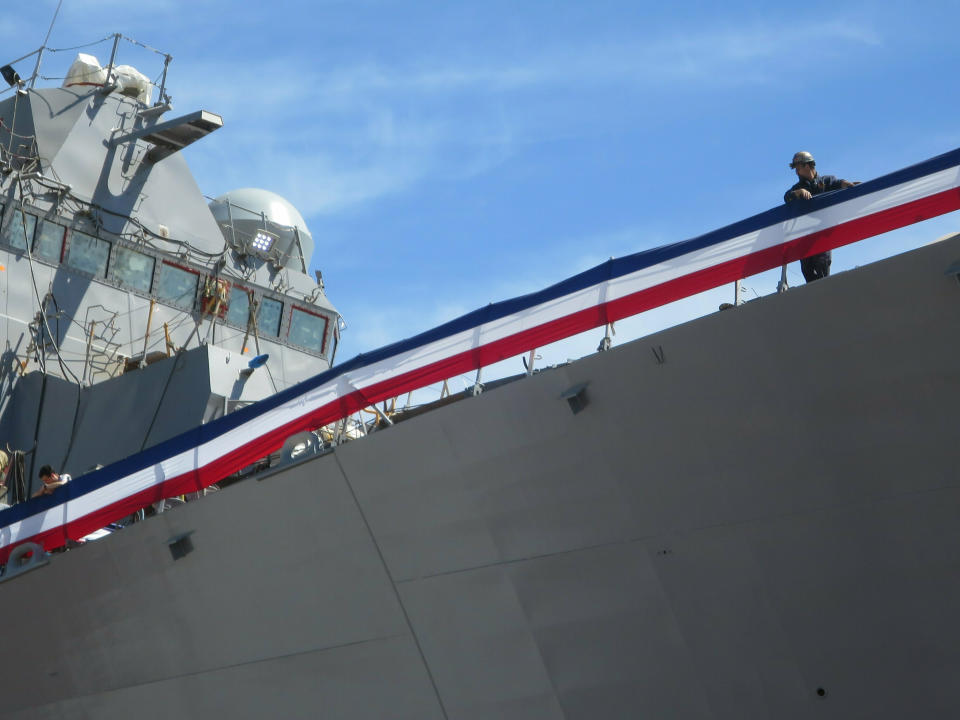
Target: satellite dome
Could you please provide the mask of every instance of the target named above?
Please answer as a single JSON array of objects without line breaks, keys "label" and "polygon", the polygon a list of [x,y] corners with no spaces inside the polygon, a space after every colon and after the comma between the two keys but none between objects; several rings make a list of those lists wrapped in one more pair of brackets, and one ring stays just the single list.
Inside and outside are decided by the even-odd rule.
[{"label": "satellite dome", "polygon": [[214,199],[209,206],[228,243],[241,254],[254,254],[270,260],[281,266],[304,272],[309,266],[314,247],[313,239],[302,216],[291,203],[279,195],[267,190],[255,188],[243,188],[231,191]]}]

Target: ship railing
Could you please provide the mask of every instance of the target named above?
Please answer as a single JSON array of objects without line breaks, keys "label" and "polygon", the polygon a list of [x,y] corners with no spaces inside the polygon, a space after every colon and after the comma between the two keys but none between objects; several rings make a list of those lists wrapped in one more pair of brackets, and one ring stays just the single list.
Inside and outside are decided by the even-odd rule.
[{"label": "ship railing", "polygon": [[[699,237],[608,261],[535,293],[490,304],[423,333],[354,358],[239,411],[217,419],[67,484],[51,495],[0,511],[0,561],[18,545],[42,539],[47,547],[56,547],[103,526],[112,507],[118,512],[143,498],[170,497],[201,489],[280,450],[290,436],[338,423],[363,409],[461,374],[477,372],[473,387],[481,385],[483,368],[593,329],[606,326],[657,307],[831,249],[960,209],[960,149],[825,197],[780,206]],[[582,380],[559,395],[575,414],[584,410],[586,397]],[[662,349],[653,349],[658,362],[663,363]]]},{"label": "ship railing", "polygon": [[[10,86],[0,90],[0,97],[9,92],[22,91],[27,87],[33,90],[38,80],[50,81],[65,80],[68,75],[54,76],[41,75],[40,70],[46,55],[83,50],[110,43],[110,55],[108,63],[104,69],[106,73],[102,86],[105,93],[116,89],[116,71],[119,48],[121,41],[162,57],[163,65],[157,80],[151,82],[151,88],[157,88],[157,99],[151,106],[156,107],[170,103],[171,99],[165,90],[169,66],[172,59],[171,55],[120,33],[113,33],[100,39],[80,45],[62,48],[52,48],[44,45],[2,66],[3,77]],[[25,79],[17,72],[16,66],[35,57],[32,71]]]}]

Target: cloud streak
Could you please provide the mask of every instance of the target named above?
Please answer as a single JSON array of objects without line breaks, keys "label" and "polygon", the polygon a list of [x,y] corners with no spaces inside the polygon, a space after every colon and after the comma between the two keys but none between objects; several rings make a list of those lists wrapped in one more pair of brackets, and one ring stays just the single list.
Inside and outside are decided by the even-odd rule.
[{"label": "cloud streak", "polygon": [[[261,116],[272,109],[294,107],[312,119],[313,142],[333,148],[307,163],[336,174],[335,182],[348,185],[343,192],[326,191],[315,209],[330,212],[400,191],[428,176],[473,177],[507,161],[526,144],[568,134],[599,88],[637,97],[652,90],[672,93],[696,92],[704,85],[765,84],[804,61],[796,52],[796,37],[813,37],[838,51],[869,50],[883,42],[876,31],[856,23],[833,20],[797,26],[793,23],[693,32],[681,35],[544,50],[510,62],[495,61],[488,55],[465,61],[415,59],[400,67],[369,62],[301,73],[295,80],[281,63],[270,63],[266,69],[269,82],[252,90],[260,97],[255,113]],[[618,112],[644,112],[623,104]],[[222,100],[237,105],[224,88]],[[201,76],[216,77],[223,73],[204,71]],[[364,169],[354,172],[346,169],[354,164]],[[551,110],[559,102],[563,113]],[[242,101],[249,113],[249,96]]]},{"label": "cloud streak", "polygon": [[638,84],[654,86],[684,78],[691,82],[698,79],[723,77],[729,72],[738,72],[742,78],[751,79],[758,77],[750,66],[760,61],[789,65],[807,62],[796,49],[797,37],[816,38],[820,46],[833,47],[836,54],[847,53],[852,47],[871,48],[882,45],[881,35],[871,28],[852,21],[832,20],[808,24],[756,25],[749,29],[710,29],[662,37],[642,38],[576,46],[541,52],[513,62],[494,62],[485,57],[475,58],[467,64],[436,60],[431,63],[418,62],[406,68],[389,68],[371,63],[339,68],[315,78],[318,93],[348,106],[362,105],[374,99],[416,94],[422,97],[463,93],[497,94],[542,89],[594,87],[597,83],[630,86]]},{"label": "cloud streak", "polygon": [[[428,179],[462,180],[481,175],[508,162],[527,145],[601,131],[603,123],[640,123],[651,107],[671,102],[670,98],[723,86],[768,83],[803,60],[796,53],[795,37],[817,37],[823,46],[845,51],[867,51],[883,42],[879,34],[868,26],[837,19],[797,25],[793,22],[686,31],[647,37],[618,38],[537,49],[508,61],[492,47],[451,59],[436,50],[413,55],[402,64],[371,61],[329,66],[301,57],[304,48],[292,48],[289,54],[258,58],[256,74],[249,70],[249,59],[186,60],[172,66],[169,84],[180,112],[203,107],[223,114],[226,129],[206,143],[231,143],[230,152],[244,155],[246,172],[254,177],[233,179],[223,165],[222,148],[196,151],[198,177],[207,192],[220,192],[224,187],[208,187],[209,178],[231,181],[231,186],[256,184],[257,175],[269,175],[284,186],[271,188],[290,198],[305,215],[337,213],[400,193]],[[108,7],[113,0],[88,0],[94,7]]]}]

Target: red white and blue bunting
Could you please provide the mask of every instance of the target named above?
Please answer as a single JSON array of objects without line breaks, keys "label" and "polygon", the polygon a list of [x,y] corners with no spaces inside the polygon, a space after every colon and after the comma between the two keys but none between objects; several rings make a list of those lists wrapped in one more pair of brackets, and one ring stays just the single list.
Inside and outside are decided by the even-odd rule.
[{"label": "red white and blue bunting", "polygon": [[694,294],[822,252],[960,208],[960,149],[848,189],[779,207],[693,239],[609,261],[538,292],[487,306],[421,334],[357,357],[278,394],[75,480],[50,495],[36,498],[0,512],[0,562],[4,562],[14,546],[30,540],[51,549],[83,536],[161,499],[199,490],[278,450],[289,435],[329,424],[370,405]]}]

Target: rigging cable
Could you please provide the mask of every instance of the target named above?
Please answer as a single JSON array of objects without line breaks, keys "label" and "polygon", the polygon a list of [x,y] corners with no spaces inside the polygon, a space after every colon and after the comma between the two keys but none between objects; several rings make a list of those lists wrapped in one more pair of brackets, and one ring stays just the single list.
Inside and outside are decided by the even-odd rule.
[{"label": "rigging cable", "polygon": [[58,48],[46,48],[47,51],[53,53],[64,52],[86,48],[101,44],[112,39],[114,35],[109,35],[101,39],[84,44],[70,47]]},{"label": "rigging cable", "polygon": [[10,469],[7,476],[7,480],[8,484],[5,493],[7,498],[8,504],[13,505],[22,502],[27,499],[27,485],[25,471],[25,453],[20,450],[15,450],[11,451],[8,445],[8,452],[10,456]]},{"label": "rigging cable", "polygon": [[[16,92],[14,96],[14,104],[11,119],[11,127],[8,131],[10,135],[7,151],[7,156],[12,158],[12,146],[14,138],[14,126],[15,128],[18,112],[18,108],[20,93]],[[5,125],[3,129],[7,129]],[[21,191],[22,193],[22,186]],[[21,202],[22,204],[22,197]]]},{"label": "rigging cable", "polygon": [[[54,338],[50,329],[45,309],[45,303],[40,300],[34,268],[31,247],[32,238],[28,237],[26,225],[26,216],[23,209],[23,188],[21,176],[18,172],[17,179],[19,191],[19,210],[29,266],[34,294],[38,302],[39,313],[42,318],[48,337]],[[80,383],[75,374],[67,368],[61,355],[58,342],[54,340],[52,344],[62,371],[71,376],[76,384],[77,394],[72,424],[66,454],[60,465],[61,470],[68,458],[77,432],[81,399],[81,388]],[[40,400],[34,435],[34,441],[35,447],[39,440],[40,423],[48,378],[44,361],[42,368],[43,375]],[[42,346],[37,348],[37,354],[40,358],[44,354]],[[35,455],[30,465],[35,464]]]},{"label": "rigging cable", "polygon": [[164,399],[167,393],[175,371],[176,371],[182,357],[178,354],[173,357],[170,371],[165,382],[163,390],[158,400],[157,400],[155,409],[149,425],[143,439],[140,450],[142,452],[147,446],[150,436],[163,404]]},{"label": "rigging cable", "polygon": [[[34,268],[30,240],[28,236],[26,222],[26,215],[23,208],[23,194],[22,183],[18,176],[18,182],[20,186],[20,206],[19,210],[29,266],[34,294],[37,300],[39,312],[43,319],[43,324],[48,337],[52,340],[52,344],[65,379],[67,374],[79,385],[80,381],[73,372],[66,367],[60,352],[58,341],[51,331],[45,310],[46,302],[40,298]],[[54,297],[54,302],[59,314],[59,307]],[[52,297],[52,292],[47,295]]]},{"label": "rigging cable", "polygon": [[43,42],[41,46],[45,46],[48,41],[60,10],[62,5],[62,0],[59,0],[58,4]]}]

